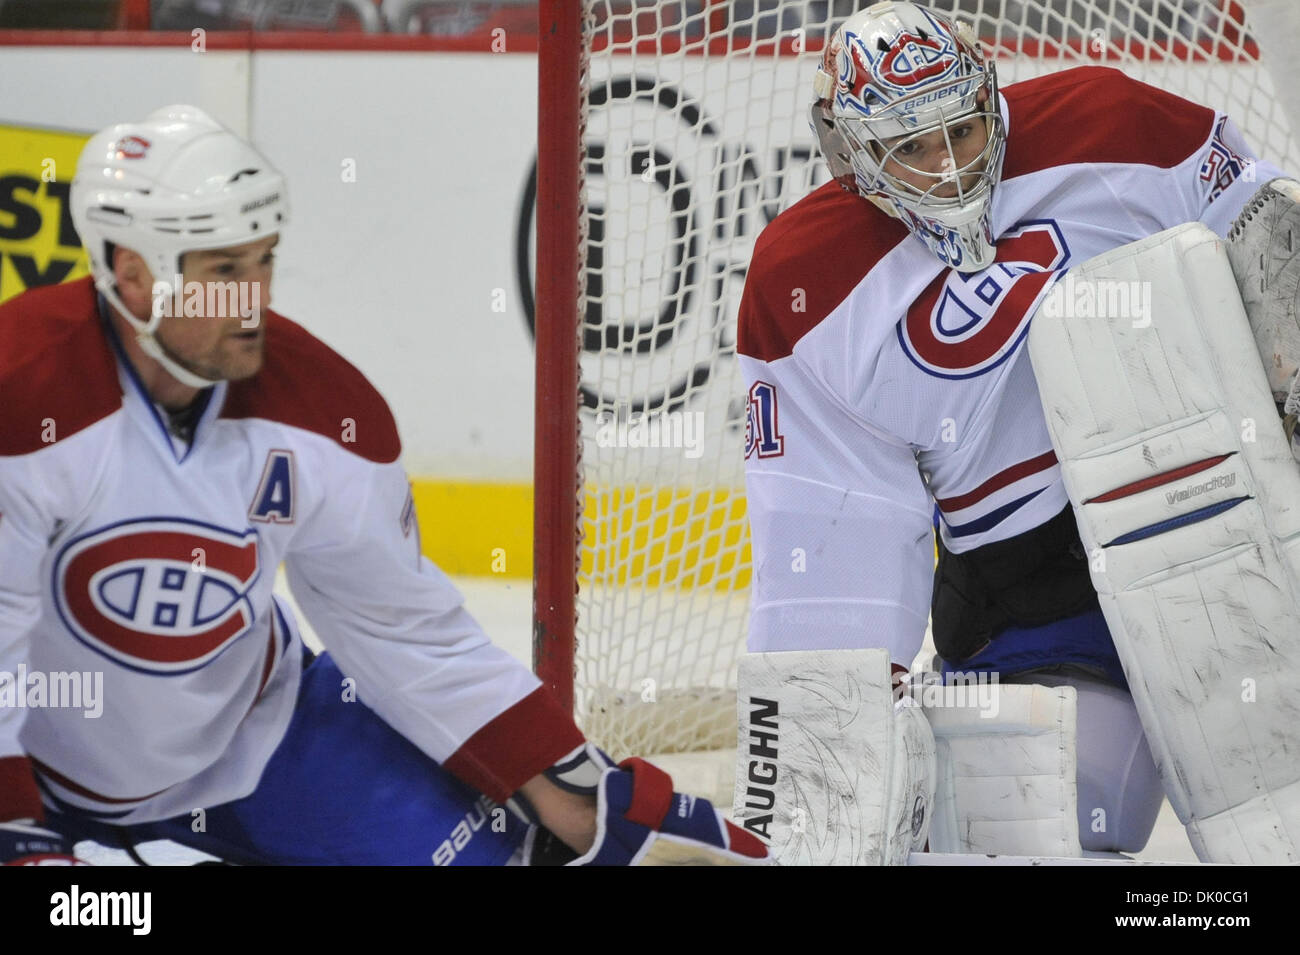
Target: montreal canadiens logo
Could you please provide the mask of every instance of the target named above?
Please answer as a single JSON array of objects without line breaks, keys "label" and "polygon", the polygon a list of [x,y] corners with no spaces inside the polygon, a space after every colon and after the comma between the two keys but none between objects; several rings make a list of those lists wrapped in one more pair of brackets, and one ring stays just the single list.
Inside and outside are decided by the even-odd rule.
[{"label": "montreal canadiens logo", "polygon": [[981,272],[966,274],[944,269],[910,307],[895,329],[904,354],[918,367],[934,377],[957,379],[980,375],[1005,362],[1027,334],[1030,319],[1047,290],[1069,261],[1070,251],[1063,232],[1054,220],[1032,220],[1020,223],[997,242],[996,264]]},{"label": "montreal canadiens logo", "polygon": [[928,33],[924,36],[904,31],[890,44],[889,49],[881,58],[877,72],[884,82],[899,89],[907,89],[913,86],[944,75],[952,71],[959,62],[959,56],[952,43],[941,33]]},{"label": "montreal canadiens logo", "polygon": [[851,33],[846,34],[843,48],[834,51],[838,82],[837,105],[870,114],[873,106],[885,103],[893,92],[909,92],[916,86],[954,73],[962,61],[960,52],[945,31],[932,21],[934,30],[902,31],[879,50],[869,39]]},{"label": "montreal canadiens logo", "polygon": [[842,107],[849,106],[869,114],[871,103],[880,101],[880,96],[873,91],[868,92],[868,84],[873,82],[873,71],[874,63],[870,52],[856,35],[848,35],[846,49],[840,49],[837,53],[837,70],[839,85],[847,90],[847,95],[843,92],[837,93],[837,104]]},{"label": "montreal canadiens logo", "polygon": [[145,156],[151,145],[149,141],[138,136],[130,135],[123,138],[116,143],[115,147],[118,158],[133,159],[139,159]]},{"label": "montreal canadiens logo", "polygon": [[162,674],[178,674],[197,669],[215,658],[250,628],[256,616],[248,592],[261,574],[256,530],[232,531],[181,518],[122,522],[78,537],[61,549],[54,567],[54,591],[60,615],[74,637],[97,652],[130,668]]}]

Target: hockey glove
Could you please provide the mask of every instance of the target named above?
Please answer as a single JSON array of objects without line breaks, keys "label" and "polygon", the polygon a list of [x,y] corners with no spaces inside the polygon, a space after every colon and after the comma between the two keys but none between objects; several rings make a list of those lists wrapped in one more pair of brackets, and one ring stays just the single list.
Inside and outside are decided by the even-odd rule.
[{"label": "hockey glove", "polygon": [[572,861],[569,865],[743,865],[768,863],[767,848],[754,836],[730,823],[708,800],[674,792],[670,775],[642,759],[632,758],[604,771],[597,785],[597,831],[594,846],[584,855]]}]

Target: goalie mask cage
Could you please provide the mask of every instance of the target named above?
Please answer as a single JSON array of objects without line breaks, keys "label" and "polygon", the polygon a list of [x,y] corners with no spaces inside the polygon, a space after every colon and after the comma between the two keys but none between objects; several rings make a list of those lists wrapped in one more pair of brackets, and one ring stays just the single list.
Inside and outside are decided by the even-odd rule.
[{"label": "goalie mask cage", "polygon": [[[813,68],[833,27],[864,4],[834,0],[543,0],[540,13],[535,325],[536,349],[534,664],[538,673],[574,710],[587,735],[615,757],[735,749],[735,663],[744,649],[751,573],[742,477],[746,403],[734,356],[736,314],[755,237],[775,216],[828,177],[807,122]],[[1300,157],[1287,120],[1300,93],[1300,2],[1289,0],[934,0],[931,7],[971,22],[1005,84],[1075,65],[1100,63],[1229,113],[1261,156],[1300,173]]]}]

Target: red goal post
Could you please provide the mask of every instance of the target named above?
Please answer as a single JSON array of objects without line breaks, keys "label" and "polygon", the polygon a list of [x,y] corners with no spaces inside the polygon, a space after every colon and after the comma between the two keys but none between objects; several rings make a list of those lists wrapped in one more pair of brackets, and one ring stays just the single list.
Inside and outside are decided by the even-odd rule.
[{"label": "red goal post", "polygon": [[[857,5],[830,0],[542,0],[540,7],[534,321],[536,350],[534,662],[539,676],[573,708],[587,733],[616,757],[734,747],[734,665],[744,646],[750,571],[743,494],[743,402],[734,368],[734,319],[753,238],[767,221],[826,178],[806,123],[812,67],[831,29]],[[1300,172],[1300,155],[1287,116],[1300,116],[1300,4],[1294,0],[934,0],[930,6],[972,22],[1005,83],[1070,66],[1100,62],[1229,113],[1262,156]]]}]

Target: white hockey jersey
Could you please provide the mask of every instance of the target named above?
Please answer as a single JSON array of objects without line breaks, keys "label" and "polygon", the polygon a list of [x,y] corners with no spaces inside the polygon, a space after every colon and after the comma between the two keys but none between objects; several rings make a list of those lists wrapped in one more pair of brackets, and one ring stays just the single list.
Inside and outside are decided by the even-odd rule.
[{"label": "white hockey jersey", "polygon": [[[945,267],[897,220],[831,182],[797,203],[770,224],[756,243],[739,316],[738,350],[749,397],[746,478],[755,572],[749,647],[750,651],[878,646],[890,649],[893,661],[908,666],[920,647],[929,613],[934,562],[932,520],[937,503],[944,544],[957,553],[1020,534],[1056,516],[1068,503],[1048,435],[1024,341],[1029,317],[1062,271],[1095,255],[1187,221],[1201,220],[1222,236],[1255,189],[1282,172],[1254,158],[1226,116],[1129,79],[1114,69],[1085,67],[1011,85],[999,97],[1009,139],[991,211],[998,263],[983,272],[963,275]],[[1090,289],[1077,290],[1080,315],[1090,308],[1129,308],[1140,321],[1141,288],[1111,290],[1086,302]]]},{"label": "white hockey jersey", "polygon": [[[171,436],[97,311],[91,279],[28,292],[0,308],[0,682],[10,673],[8,696],[0,689],[0,819],[20,816],[24,754],[50,793],[68,804],[127,823],[158,820],[250,794],[289,722],[302,668],[302,644],[292,613],[271,594],[277,567],[284,562],[295,597],[363,701],[430,757],[498,801],[582,742],[579,731],[528,670],[491,643],[463,607],[459,592],[420,552],[419,533],[394,421],[382,398],[358,371],[296,324],[268,313],[265,363],[256,377],[215,386],[188,445]],[[80,674],[102,674],[102,701],[67,706],[70,684]]]}]

